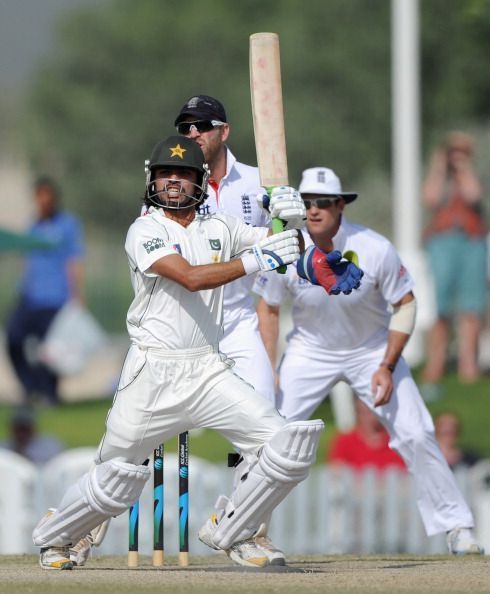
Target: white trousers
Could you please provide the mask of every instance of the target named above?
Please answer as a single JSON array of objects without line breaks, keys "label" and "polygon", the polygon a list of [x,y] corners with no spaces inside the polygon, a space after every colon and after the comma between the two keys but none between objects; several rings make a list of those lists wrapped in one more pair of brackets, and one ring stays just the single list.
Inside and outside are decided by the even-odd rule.
[{"label": "white trousers", "polygon": [[141,464],[157,446],[184,431],[199,427],[217,430],[237,448],[248,462],[254,461],[258,451],[285,423],[271,402],[260,395],[247,383],[231,371],[226,359],[210,347],[186,351],[142,350],[133,345],[129,351],[124,364],[117,392],[106,422],[106,432],[99,446],[98,461],[102,462],[116,457],[134,464]]},{"label": "white trousers", "polygon": [[273,373],[269,358],[261,338],[258,328],[257,315],[245,314],[237,321],[225,328],[225,333],[219,345],[219,350],[235,362],[232,371],[252,385],[256,391],[273,403],[275,402],[275,390]]},{"label": "white trousers", "polygon": [[384,355],[386,345],[367,351],[338,352],[315,349],[306,345],[290,343],[280,367],[280,389],[278,405],[280,411],[288,421],[308,419],[338,381],[343,380],[350,384],[355,393],[374,413],[384,425],[390,436],[389,446],[399,453],[415,481],[417,502],[426,531],[429,536],[458,527],[473,527],[474,521],[471,512],[462,495],[435,438],[433,422],[405,361],[400,359],[393,374],[394,389],[390,403],[374,409],[371,388],[371,379]]}]

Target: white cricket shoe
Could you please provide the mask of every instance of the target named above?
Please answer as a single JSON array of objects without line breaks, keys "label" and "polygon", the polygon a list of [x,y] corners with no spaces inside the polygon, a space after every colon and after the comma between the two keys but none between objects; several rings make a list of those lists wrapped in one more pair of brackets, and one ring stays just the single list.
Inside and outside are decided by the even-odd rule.
[{"label": "white cricket shoe", "polygon": [[40,552],[39,563],[41,568],[47,570],[69,570],[73,569],[73,564],[70,559],[70,554],[67,546],[65,547],[49,547],[41,548]]},{"label": "white cricket shoe", "polygon": [[270,565],[277,566],[286,566],[286,561],[285,554],[272,543],[271,539],[267,536],[256,536],[254,539],[256,546],[267,555]]},{"label": "white cricket shoe", "polygon": [[81,539],[73,546],[69,548],[69,556],[72,563],[76,566],[84,566],[90,555],[93,544],[92,538],[90,534],[85,537]]},{"label": "white cricket shoe", "polygon": [[233,544],[229,549],[225,551],[228,557],[240,565],[250,567],[264,567],[270,565],[268,556],[262,548],[258,546],[253,538],[251,538]]},{"label": "white cricket shoe", "polygon": [[[230,548],[224,551],[229,557],[232,560],[240,565],[250,567],[264,567],[270,564],[268,557],[265,552],[256,545],[254,539],[250,538],[233,544]],[[216,514],[213,513],[199,531],[198,536],[199,540],[214,550],[222,550],[214,544],[212,537],[216,529],[218,522]]]},{"label": "white cricket shoe", "polygon": [[89,534],[81,539],[75,545],[70,548],[70,560],[77,566],[83,566],[86,562],[91,554],[93,546],[99,546],[103,541],[108,529],[110,521],[110,517],[91,530]]},{"label": "white cricket shoe", "polygon": [[455,528],[447,533],[447,543],[449,552],[455,555],[480,555],[484,553],[483,548],[478,545],[472,528]]}]

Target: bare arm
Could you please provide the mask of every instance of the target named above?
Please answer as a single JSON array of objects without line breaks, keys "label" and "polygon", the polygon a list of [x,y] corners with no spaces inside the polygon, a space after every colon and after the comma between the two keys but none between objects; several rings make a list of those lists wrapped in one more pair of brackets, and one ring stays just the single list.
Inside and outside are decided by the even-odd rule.
[{"label": "bare arm", "polygon": [[482,199],[483,189],[474,169],[471,158],[467,155],[462,154],[452,161],[454,179],[454,183],[465,201],[469,204],[476,204]]},{"label": "bare arm", "polygon": [[260,298],[257,305],[257,310],[259,330],[273,369],[275,371],[277,364],[277,351],[279,332],[279,319],[280,307],[278,306],[269,305],[263,298]]},{"label": "bare arm", "polygon": [[[392,374],[397,363],[411,335],[411,334],[390,329],[385,352],[379,367],[373,375],[372,380],[372,390],[375,406],[380,406],[389,402],[393,389],[393,381]],[[409,292],[397,303],[393,305],[394,309],[406,304],[413,302],[415,299],[413,292]]]},{"label": "bare arm", "polygon": [[180,255],[176,254],[172,254],[164,257],[156,261],[151,267],[152,272],[176,282],[192,292],[203,290],[216,288],[241,277],[245,275],[244,267],[241,259],[232,260],[227,262],[199,265],[192,265]]},{"label": "bare arm", "polygon": [[69,259],[66,265],[66,269],[70,291],[70,297],[79,301],[82,303],[84,302],[83,281],[84,275],[84,269],[82,261],[79,259]]},{"label": "bare arm", "polygon": [[424,182],[422,190],[422,201],[425,206],[430,209],[434,209],[442,202],[448,171],[448,167],[446,151],[442,149],[438,149],[432,155],[427,175]]}]

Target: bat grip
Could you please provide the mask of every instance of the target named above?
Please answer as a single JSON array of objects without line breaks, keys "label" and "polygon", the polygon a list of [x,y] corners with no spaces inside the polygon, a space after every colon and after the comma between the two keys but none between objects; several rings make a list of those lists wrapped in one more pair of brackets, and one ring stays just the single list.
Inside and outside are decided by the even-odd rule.
[{"label": "bat grip", "polygon": [[[273,234],[281,233],[284,229],[284,223],[281,219],[277,218],[273,218],[272,221],[272,228]],[[287,269],[288,268],[284,265],[277,268],[277,272],[280,274],[285,274]]]}]

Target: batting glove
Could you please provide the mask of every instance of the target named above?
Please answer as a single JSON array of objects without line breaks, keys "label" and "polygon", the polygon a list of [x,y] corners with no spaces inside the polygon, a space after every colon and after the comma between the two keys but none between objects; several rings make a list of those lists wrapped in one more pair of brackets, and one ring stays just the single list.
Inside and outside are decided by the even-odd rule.
[{"label": "batting glove", "polygon": [[297,260],[299,256],[299,244],[296,230],[293,229],[276,234],[270,236],[255,245],[241,258],[246,274],[252,274],[259,271],[270,271],[291,263]]},{"label": "batting glove", "polygon": [[299,229],[303,227],[306,219],[306,210],[301,196],[297,190],[288,186],[278,186],[271,189],[270,197],[266,195],[258,195],[257,198],[260,206],[269,210],[272,218],[278,218],[285,222],[285,229]]},{"label": "batting glove", "polygon": [[307,280],[313,284],[322,286],[328,294],[336,295],[340,293],[346,294],[350,294],[353,289],[358,289],[361,283],[361,279],[363,275],[363,271],[350,261],[342,260],[342,256],[341,252],[337,250],[327,253],[314,246],[310,246],[300,257],[297,264],[297,272],[299,276]]}]

